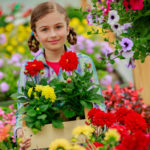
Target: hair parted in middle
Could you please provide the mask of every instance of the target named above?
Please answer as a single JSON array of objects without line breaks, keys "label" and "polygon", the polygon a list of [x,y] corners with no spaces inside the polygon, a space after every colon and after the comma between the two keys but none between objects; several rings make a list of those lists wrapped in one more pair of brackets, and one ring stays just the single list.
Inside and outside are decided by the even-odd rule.
[{"label": "hair parted in middle", "polygon": [[[68,26],[69,24],[69,18],[66,11],[61,5],[56,2],[51,0],[51,1],[44,2],[36,6],[33,10],[31,15],[30,24],[32,31],[36,33],[36,23],[39,19],[43,17],[49,13],[53,13],[53,12],[57,11],[62,14],[64,14],[67,25]],[[30,50],[34,52],[37,52],[39,49],[39,45],[40,43],[38,42],[34,36],[34,35],[31,34],[28,40],[28,45]],[[69,35],[67,37],[68,42],[72,45],[76,44],[77,42],[77,35],[73,28],[71,27],[68,28],[70,28]]]}]

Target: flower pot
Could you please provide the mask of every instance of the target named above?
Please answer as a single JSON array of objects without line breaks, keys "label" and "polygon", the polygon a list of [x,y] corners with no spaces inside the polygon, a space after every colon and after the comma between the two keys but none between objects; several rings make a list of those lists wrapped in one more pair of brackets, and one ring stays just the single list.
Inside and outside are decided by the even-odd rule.
[{"label": "flower pot", "polygon": [[[23,121],[23,127],[24,137],[27,138],[31,138],[31,144],[30,148],[27,149],[29,150],[43,148],[48,148],[51,142],[56,139],[59,138],[64,138],[68,140],[71,140],[72,136],[72,130],[76,127],[80,125],[85,125],[85,119],[81,119],[83,120],[79,120],[69,121],[63,122],[64,126],[64,128],[62,129],[55,128],[51,125],[53,124],[48,124],[42,127],[42,130],[40,131],[36,134],[33,133],[31,129],[27,127],[24,120]],[[87,114],[89,109],[85,108],[85,118],[87,118]]]}]

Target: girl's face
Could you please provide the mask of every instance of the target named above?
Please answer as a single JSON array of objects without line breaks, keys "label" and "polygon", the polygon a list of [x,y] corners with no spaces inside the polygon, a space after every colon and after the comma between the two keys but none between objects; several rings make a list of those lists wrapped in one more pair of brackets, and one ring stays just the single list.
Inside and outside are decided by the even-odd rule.
[{"label": "girl's face", "polygon": [[35,38],[37,39],[46,50],[58,50],[62,48],[64,48],[65,41],[67,40],[67,36],[69,33],[69,26],[67,26],[67,24],[65,20],[65,16],[64,15],[59,13],[59,12],[56,11],[52,13],[49,13],[45,16],[40,19],[36,22],[36,33],[34,33]]}]

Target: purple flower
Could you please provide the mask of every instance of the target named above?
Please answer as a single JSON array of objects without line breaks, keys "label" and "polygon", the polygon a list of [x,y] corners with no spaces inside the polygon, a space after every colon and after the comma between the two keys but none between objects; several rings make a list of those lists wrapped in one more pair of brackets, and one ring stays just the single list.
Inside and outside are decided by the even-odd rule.
[{"label": "purple flower", "polygon": [[101,50],[100,51],[106,56],[104,57],[108,57],[108,53],[109,55],[112,51],[113,52],[112,48],[108,46],[110,45],[106,42],[102,42],[100,43],[101,47]]},{"label": "purple flower", "polygon": [[129,62],[127,66],[129,69],[131,67],[133,70],[136,66],[134,63],[135,59],[134,58],[130,58]]},{"label": "purple flower", "polygon": [[122,55],[122,56],[126,58],[130,58],[133,57],[134,53],[133,51],[125,51],[127,52],[123,52]]},{"label": "purple flower", "polygon": [[8,91],[9,90],[9,86],[6,82],[2,82],[0,85],[1,92],[3,92],[3,93]]},{"label": "purple flower", "polygon": [[111,72],[109,73],[113,72],[114,69],[113,68],[111,64],[107,64],[107,68],[106,68],[108,72]]},{"label": "purple flower", "polygon": [[132,39],[131,41],[129,38],[123,38],[121,42],[120,43],[121,47],[122,46],[123,51],[127,51],[132,49],[133,45]]},{"label": "purple flower", "polygon": [[3,61],[4,63],[3,59],[0,59],[0,67],[4,66],[3,65]]},{"label": "purple flower", "polygon": [[42,51],[42,49],[40,49],[35,53],[31,51],[31,54],[35,57],[39,55]]},{"label": "purple flower", "polygon": [[17,54],[13,54],[11,58],[11,63],[18,63],[19,61],[22,57],[21,55],[16,53]]},{"label": "purple flower", "polygon": [[112,82],[112,76],[108,75],[107,75],[102,79],[100,80],[102,81],[100,81],[102,85],[106,86],[111,84]]},{"label": "purple flower", "polygon": [[101,55],[98,53],[96,53],[95,56],[97,60],[100,60],[101,59]]},{"label": "purple flower", "polygon": [[101,3],[101,0],[98,0],[99,3]]},{"label": "purple flower", "polygon": [[123,32],[126,33],[127,33],[128,28],[131,28],[132,27],[131,23],[126,23],[121,27],[123,28]]},{"label": "purple flower", "polygon": [[92,48],[88,48],[87,50],[86,48],[86,53],[90,54],[93,53],[93,49]]},{"label": "purple flower", "polygon": [[0,72],[0,81],[2,79],[4,75],[3,72]]},{"label": "purple flower", "polygon": [[4,44],[6,41],[6,35],[4,34],[0,34],[0,44]]}]

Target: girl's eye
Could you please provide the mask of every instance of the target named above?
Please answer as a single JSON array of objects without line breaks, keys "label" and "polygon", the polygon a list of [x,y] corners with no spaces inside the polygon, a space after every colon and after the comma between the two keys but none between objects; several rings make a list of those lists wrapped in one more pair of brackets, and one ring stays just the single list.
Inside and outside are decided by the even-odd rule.
[{"label": "girl's eye", "polygon": [[55,27],[58,29],[62,27],[60,26]]},{"label": "girl's eye", "polygon": [[43,28],[45,29],[42,29],[42,31],[47,31],[47,28]]}]

